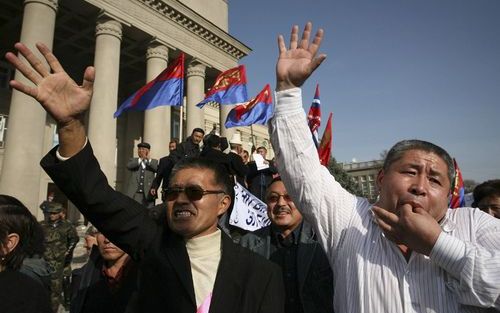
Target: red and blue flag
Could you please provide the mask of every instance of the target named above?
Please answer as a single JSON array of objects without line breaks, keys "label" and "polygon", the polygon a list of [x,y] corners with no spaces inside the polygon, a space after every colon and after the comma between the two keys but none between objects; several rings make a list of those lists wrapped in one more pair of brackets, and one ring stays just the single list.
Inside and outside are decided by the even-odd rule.
[{"label": "red and blue flag", "polygon": [[224,126],[227,128],[239,126],[248,126],[254,124],[260,124],[265,125],[271,117],[273,113],[271,89],[268,83],[261,92],[256,97],[245,103],[236,106],[229,112]]},{"label": "red and blue flag", "polygon": [[465,205],[465,188],[461,172],[455,159],[453,158],[454,165],[455,169],[455,175],[454,180],[452,186],[452,193],[449,205],[449,207],[454,209],[455,208],[464,207]]},{"label": "red and blue flag", "polygon": [[142,111],[165,105],[176,106],[181,106],[183,103],[184,81],[184,55],[182,52],[179,57],[175,60],[163,71],[154,79],[138,90],[122,103],[118,109],[114,114],[115,118],[121,115],[123,112],[132,110],[137,111]]},{"label": "red and blue flag", "polygon": [[248,97],[246,83],[247,83],[245,65],[241,65],[239,66],[228,70],[219,74],[212,88],[206,93],[205,98],[197,105],[200,109],[206,104],[210,102],[214,102],[222,105],[242,103],[248,101]]},{"label": "red and blue flag", "polygon": [[317,84],[316,87],[315,93],[311,106],[309,110],[307,118],[308,120],[308,125],[311,131],[313,137],[313,141],[318,149],[319,145],[318,129],[321,124],[321,116],[320,101],[319,88],[319,84]]}]

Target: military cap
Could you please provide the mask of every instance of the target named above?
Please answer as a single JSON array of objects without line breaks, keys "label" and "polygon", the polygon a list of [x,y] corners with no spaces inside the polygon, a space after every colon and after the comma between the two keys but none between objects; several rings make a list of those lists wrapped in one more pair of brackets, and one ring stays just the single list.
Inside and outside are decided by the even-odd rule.
[{"label": "military cap", "polygon": [[44,207],[44,212],[49,213],[59,213],[63,211],[63,207],[62,204],[55,202],[48,202]]},{"label": "military cap", "polygon": [[140,148],[144,148],[151,149],[151,148],[150,144],[145,142],[142,142],[138,144],[137,147]]}]

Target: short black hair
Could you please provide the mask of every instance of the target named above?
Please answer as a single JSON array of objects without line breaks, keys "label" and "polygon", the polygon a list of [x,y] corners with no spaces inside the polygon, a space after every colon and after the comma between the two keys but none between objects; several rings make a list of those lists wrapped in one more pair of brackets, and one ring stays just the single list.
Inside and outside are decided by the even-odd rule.
[{"label": "short black hair", "polygon": [[432,143],[425,141],[414,139],[410,140],[403,140],[396,143],[389,151],[384,161],[383,168],[384,171],[387,171],[393,163],[401,159],[406,152],[412,150],[416,150],[423,151],[436,154],[439,157],[445,162],[448,168],[447,172],[447,176],[451,185],[453,181],[455,174],[455,170],[453,161],[449,154],[442,148]]},{"label": "short black hair", "polygon": [[27,257],[31,257],[35,255],[42,255],[45,250],[44,241],[44,233],[41,226],[27,208],[17,199],[11,196],[5,195],[0,195],[0,245],[5,245],[8,234],[15,233],[19,235],[19,243],[11,252],[6,255],[2,255],[2,261],[0,261],[5,268],[12,270],[17,270],[21,267],[23,260]]},{"label": "short black hair", "polygon": [[208,135],[204,137],[203,142],[205,146],[212,148],[220,147],[221,145],[221,137],[218,136],[214,134],[208,134]]},{"label": "short black hair", "polygon": [[187,158],[180,161],[175,165],[170,176],[170,181],[180,171],[186,169],[208,169],[214,173],[214,183],[222,188],[225,193],[233,198],[234,188],[234,181],[232,180],[226,167],[220,163],[212,161],[208,159],[197,157],[192,158]]},{"label": "short black hair", "polygon": [[260,146],[255,150],[259,151],[257,150],[264,149],[267,153],[267,148],[264,147],[264,146]]},{"label": "short black hair", "polygon": [[202,133],[204,136],[205,132],[202,128],[195,128],[192,130],[192,134],[194,134],[196,132]]},{"label": "short black hair", "polygon": [[500,179],[497,179],[493,180],[489,180],[482,183],[475,187],[473,191],[473,196],[474,200],[472,204],[473,207],[477,207],[478,203],[484,198],[486,198],[492,196],[500,197]]}]

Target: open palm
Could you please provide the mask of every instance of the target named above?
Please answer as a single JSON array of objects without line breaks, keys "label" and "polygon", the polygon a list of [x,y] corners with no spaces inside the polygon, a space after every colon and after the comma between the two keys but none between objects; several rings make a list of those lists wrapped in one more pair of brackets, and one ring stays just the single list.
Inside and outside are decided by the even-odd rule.
[{"label": "open palm", "polygon": [[53,72],[49,72],[37,57],[33,54],[31,50],[21,43],[17,43],[15,46],[31,65],[29,66],[20,60],[14,53],[6,53],[6,59],[29,80],[35,84],[34,88],[25,84],[15,79],[10,83],[12,87],[36,99],[53,118],[60,124],[68,123],[76,119],[80,119],[85,111],[89,109],[92,94],[95,72],[93,67],[88,67],[85,72],[82,86],[77,85],[74,80],[69,77],[62,67],[57,59],[52,53],[44,44],[38,43],[37,47],[48,63]]},{"label": "open palm", "polygon": [[323,54],[316,56],[323,37],[323,30],[319,29],[313,41],[309,44],[310,35],[312,27],[312,23],[307,23],[303,31],[302,39],[298,42],[298,26],[293,26],[290,39],[290,46],[287,50],[282,36],[278,36],[279,56],[276,67],[277,83],[277,90],[282,90],[301,86],[305,81],[321,63],[327,56]]}]

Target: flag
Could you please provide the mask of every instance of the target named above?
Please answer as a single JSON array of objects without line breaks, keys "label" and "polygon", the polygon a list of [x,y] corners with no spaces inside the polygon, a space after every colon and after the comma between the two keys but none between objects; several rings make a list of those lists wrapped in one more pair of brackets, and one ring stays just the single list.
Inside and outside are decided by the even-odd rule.
[{"label": "flag", "polygon": [[310,108],[307,116],[309,128],[310,128],[313,138],[313,140],[317,148],[319,147],[318,129],[321,124],[321,112],[320,105],[319,88],[319,84],[317,84],[315,94]]},{"label": "flag", "polygon": [[454,180],[452,186],[452,193],[449,206],[451,208],[455,208],[464,207],[465,205],[465,194],[464,196],[465,191],[464,184],[461,172],[455,159],[453,159],[455,170],[455,175]]},{"label": "flag", "polygon": [[268,83],[259,94],[248,102],[235,106],[229,113],[226,120],[225,125],[226,128],[241,126],[248,126],[254,124],[260,124],[265,125],[272,115],[273,111],[271,89]]},{"label": "flag", "polygon": [[240,66],[233,68],[219,74],[212,88],[206,93],[205,97],[206,98],[196,105],[201,109],[206,103],[215,102],[219,104],[234,104],[247,102],[248,98],[246,84],[247,83],[245,65],[240,65]]},{"label": "flag", "polygon": [[138,90],[122,103],[118,109],[114,114],[115,118],[121,115],[123,112],[131,110],[138,111],[142,111],[154,108],[158,106],[166,105],[177,106],[181,106],[183,102],[184,80],[184,55],[182,52],[179,57],[175,60],[154,79]]},{"label": "flag", "polygon": [[320,162],[322,165],[327,166],[331,157],[332,139],[332,113],[330,113],[329,116],[328,120],[324,133],[319,146],[318,151]]}]

